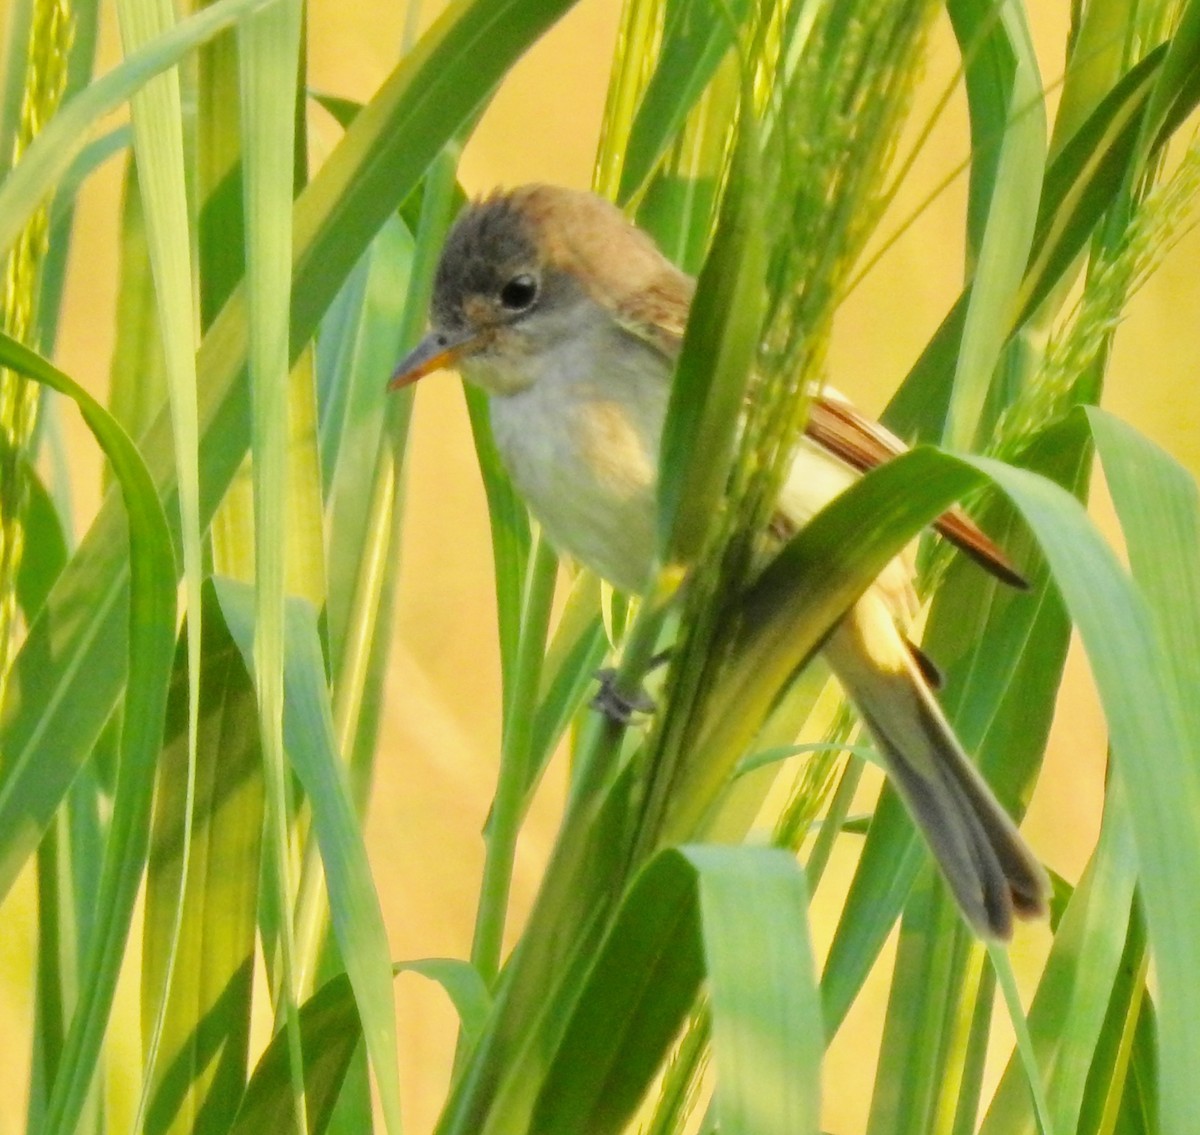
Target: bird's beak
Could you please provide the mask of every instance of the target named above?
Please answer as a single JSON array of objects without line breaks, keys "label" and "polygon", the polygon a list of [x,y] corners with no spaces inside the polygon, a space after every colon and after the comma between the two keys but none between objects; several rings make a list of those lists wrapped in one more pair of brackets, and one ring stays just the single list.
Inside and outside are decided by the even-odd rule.
[{"label": "bird's beak", "polygon": [[396,390],[410,385],[426,375],[440,369],[454,367],[458,359],[476,345],[480,335],[474,330],[465,329],[455,332],[440,330],[431,331],[397,366],[388,384],[388,390]]}]

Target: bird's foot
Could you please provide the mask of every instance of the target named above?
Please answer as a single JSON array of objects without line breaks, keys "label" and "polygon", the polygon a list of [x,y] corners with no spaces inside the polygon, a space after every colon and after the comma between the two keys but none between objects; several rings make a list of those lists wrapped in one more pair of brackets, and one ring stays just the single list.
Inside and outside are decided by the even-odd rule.
[{"label": "bird's foot", "polygon": [[[655,700],[641,686],[631,694],[619,687],[619,674],[616,668],[603,668],[595,674],[600,687],[589,705],[617,726],[628,726],[636,714],[652,714],[656,708]],[[669,649],[660,652],[651,659],[646,672],[651,673],[669,660],[671,653]]]},{"label": "bird's foot", "polygon": [[655,702],[643,688],[639,688],[631,694],[619,688],[619,674],[615,668],[604,668],[595,674],[600,686],[589,705],[602,714],[615,725],[624,727],[629,725],[636,713],[651,714],[656,709]]}]

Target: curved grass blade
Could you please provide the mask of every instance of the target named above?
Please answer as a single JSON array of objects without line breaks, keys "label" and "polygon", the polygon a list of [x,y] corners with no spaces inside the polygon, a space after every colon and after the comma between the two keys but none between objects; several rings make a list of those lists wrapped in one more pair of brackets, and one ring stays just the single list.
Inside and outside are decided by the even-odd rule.
[{"label": "curved grass blade", "polygon": [[[144,1131],[149,1135],[217,1135],[229,1129],[246,1084],[263,817],[261,760],[253,686],[239,650],[228,631],[212,583],[205,584],[199,736],[194,830],[180,922],[178,960],[163,1020],[160,1056],[148,1094]],[[188,699],[185,656],[180,654],[168,709],[167,734],[159,776],[147,881],[143,944],[143,1017],[155,1011],[164,986],[164,962],[173,939],[181,890],[183,809],[186,805]]]},{"label": "curved grass blade", "polygon": [[[1009,334],[1024,323],[1057,285],[1093,233],[1103,213],[1117,200],[1132,158],[1134,138],[1166,49],[1158,48],[1127,73],[1050,163],[1044,178],[1037,227],[1033,242],[1034,255],[1026,268],[1017,307],[1009,314]],[[930,440],[942,437],[971,290],[968,284],[897,391],[884,414],[885,423],[903,437]]]},{"label": "curved grass blade", "polygon": [[[718,1116],[722,1132],[796,1135],[817,1130],[821,1046],[818,1002],[807,935],[807,895],[802,872],[792,857],[776,849],[689,847],[662,852],[648,863],[631,886],[590,971],[540,1091],[530,1130],[539,1134],[581,1129],[596,1135],[623,1130],[675,1038],[705,975],[710,989]],[[490,1130],[505,1130],[506,1119],[493,1116]]]},{"label": "curved grass blade", "polygon": [[1131,586],[1073,498],[1017,470],[988,461],[977,461],[1015,502],[1037,534],[1083,640],[1108,722],[1115,768],[1128,799],[1140,870],[1139,875],[1159,984],[1160,1102],[1163,1132],[1189,1132],[1195,1120],[1191,1101],[1194,1053],[1200,1050],[1200,989],[1194,981],[1192,954],[1196,931],[1194,913],[1177,899],[1200,881],[1200,834],[1193,822],[1200,809],[1200,778],[1190,757],[1197,747],[1189,735],[1173,682],[1164,687],[1158,676],[1175,671],[1173,643],[1157,633],[1142,595]]},{"label": "curved grass blade", "polygon": [[[0,336],[0,362],[72,398],[112,464],[128,515],[129,604],[127,642],[106,644],[107,650],[128,650],[128,676],[120,744],[120,763],[110,831],[96,902],[99,914],[81,987],[48,1107],[44,1130],[48,1133],[73,1131],[96,1067],[147,851],[155,763],[160,749],[175,637],[175,565],[169,527],[149,473],[136,448],[109,414],[66,375],[7,336]],[[59,802],[58,793],[48,800],[38,769],[19,764],[7,766],[0,790],[0,813],[18,816],[52,814]],[[28,831],[16,825],[4,829],[0,857],[14,873],[25,856]],[[40,695],[40,687],[26,684],[35,676],[23,670],[13,672],[12,702],[16,704]],[[46,606],[34,626],[50,616]]]},{"label": "curved grass blade", "polygon": [[[299,1010],[306,1057],[305,1078],[309,1107],[309,1135],[318,1135],[325,1130],[356,1047],[362,1039],[362,1027],[349,977],[342,973],[322,986]],[[285,1130],[292,1117],[285,1039],[278,1033],[257,1063],[230,1135],[260,1135],[265,1130]],[[467,963],[454,959],[432,958],[397,964],[392,968],[397,975],[406,972],[419,974],[441,985],[457,1011],[468,1039],[476,1036],[490,1007],[490,998],[477,973]]]},{"label": "curved grass blade", "polygon": [[[482,102],[516,56],[571,5],[571,0],[479,0],[457,4],[435,23],[417,49],[401,62],[297,201],[292,296],[292,358],[296,357],[371,238],[399,201],[405,200],[444,143]],[[8,856],[0,855],[0,895],[6,892],[114,706],[125,677],[125,662],[114,644],[121,642],[127,573],[120,504],[109,500],[47,600],[46,616],[35,624],[14,664],[25,673],[29,697],[10,706],[1,735],[11,768],[38,769],[40,806],[19,816],[5,814],[0,792],[0,828],[9,834]],[[248,391],[245,383],[246,335],[244,297],[236,291],[208,331],[198,353],[202,523],[208,522],[245,455],[249,439]],[[171,517],[175,485],[168,423],[161,415],[147,432],[141,448]],[[235,0],[244,7],[227,8],[219,3],[169,33],[175,55],[155,53],[156,64],[168,65],[182,52],[180,28],[197,38],[214,32],[260,0]],[[73,136],[69,130],[56,136],[66,146]]]},{"label": "curved grass blade", "polygon": [[[335,744],[323,653],[314,609],[303,600],[291,598],[286,607],[285,699],[283,709],[284,740],[291,766],[303,787],[312,811],[312,822],[325,871],[333,927],[364,1026],[367,1051],[382,1096],[392,1095],[392,1106],[398,1108],[397,1049],[387,937],[360,827]],[[255,624],[250,589],[229,580],[218,580],[215,587],[231,631],[249,666],[253,664]]]},{"label": "curved grass blade", "polygon": [[624,149],[620,183],[615,200],[623,206],[641,191],[670,145],[681,130],[689,112],[703,92],[729,49],[733,46],[739,27],[746,21],[753,6],[746,0],[735,0],[731,3],[715,3],[711,0],[687,0],[669,5],[658,61],[640,101]]},{"label": "curved grass blade", "polygon": [[744,397],[758,347],[760,327],[765,308],[766,247],[759,191],[757,136],[752,114],[747,110],[740,118],[737,141],[712,246],[701,271],[675,371],[660,448],[657,517],[659,559],[666,566],[686,568],[699,556],[706,543],[728,480]]},{"label": "curved grass blade", "polygon": [[1149,54],[1120,79],[1070,140],[1065,143],[1047,171],[1034,245],[1019,298],[1017,325],[1025,321],[1065,277],[1108,209],[1118,200],[1122,186],[1138,167],[1136,145],[1146,117],[1147,105],[1157,85],[1166,53],[1165,46]]},{"label": "curved grass blade", "polygon": [[57,112],[0,186],[0,250],[7,250],[27,219],[60,180],[88,140],[88,132],[95,122],[125,103],[152,78],[179,62],[187,53],[252,12],[276,0],[220,0],[179,23],[106,74],[91,83]]},{"label": "curved grass blade", "polygon": [[1151,98],[1139,147],[1143,161],[1168,140],[1187,118],[1200,100],[1200,2],[1189,0],[1180,17],[1163,63],[1162,73]]},{"label": "curved grass blade", "polygon": [[62,522],[54,502],[34,468],[26,463],[23,474],[28,489],[23,520],[26,533],[26,544],[19,567],[16,583],[17,601],[28,623],[33,622],[43,605],[55,581],[68,560],[68,551]]},{"label": "curved grass blade", "polygon": [[[776,689],[819,640],[827,610],[830,623],[900,546],[896,540],[931,518],[986,473],[1005,491],[1036,535],[1087,649],[1109,724],[1116,766],[1129,797],[1151,938],[1163,995],[1160,1019],[1162,1111],[1166,1131],[1186,1131],[1188,1063],[1200,1046],[1200,990],[1188,976],[1187,953],[1192,936],[1190,916],[1172,896],[1188,893],[1200,876],[1200,835],[1189,819],[1200,811],[1200,788],[1195,770],[1182,759],[1189,751],[1174,690],[1157,682],[1166,658],[1144,603],[1086,517],[1081,505],[1065,490],[1029,472],[984,459],[962,459],[918,449],[869,474],[819,514],[765,572],[744,606],[747,628],[741,638],[734,676],[718,703],[706,740],[718,753],[736,745],[739,725],[729,722],[728,703],[751,709],[768,704]],[[810,627],[813,641],[798,631]]]},{"label": "curved grass blade", "polygon": [[[949,666],[941,696],[943,707],[968,752],[973,753],[998,798],[1017,814],[1031,791],[1051,723],[1070,634],[1070,621],[1029,531],[1011,507],[992,508],[984,518],[988,530],[1015,558],[1030,580],[1030,590],[1022,593],[996,586],[972,564],[954,561],[934,598],[923,644],[935,659],[968,659],[968,666]],[[926,854],[906,810],[890,786],[884,786],[827,959],[823,982],[826,1023],[832,1037],[841,1023],[899,915]],[[1023,465],[1082,496],[1092,461],[1084,421],[1074,416],[1041,436],[1022,457]],[[931,990],[929,1000],[943,995]]]},{"label": "curved grass blade", "polygon": [[[1035,1059],[1045,1083],[1055,1132],[1076,1132],[1085,1085],[1124,952],[1137,873],[1131,830],[1120,792],[1109,791],[1098,845],[1057,929],[1051,951],[1027,1018]],[[1026,1072],[1013,1058],[1006,1070],[981,1128],[981,1135],[1011,1135],[1035,1131]]]},{"label": "curved grass blade", "polygon": [[[329,981],[301,1006],[298,1016],[303,1043],[308,1135],[319,1135],[326,1130],[352,1057],[362,1037],[357,1008],[348,977],[344,973]],[[291,1087],[287,1038],[282,1032],[276,1034],[254,1068],[229,1135],[259,1135],[266,1131],[299,1131]]]},{"label": "curved grass blade", "polygon": [[[197,418],[192,245],[185,178],[182,99],[178,71],[172,68],[151,79],[132,96],[131,109],[139,199],[143,208],[173,432],[182,542],[188,662],[187,784],[183,817],[181,883],[186,883],[190,851],[195,771],[198,744],[202,625],[202,560],[198,465],[199,432]],[[170,0],[119,0],[118,12],[124,49],[130,53],[151,43],[176,21]],[[158,1002],[165,1013],[182,924],[177,920],[175,932],[164,944],[166,951]],[[145,1060],[152,1069],[164,1018],[160,1014],[147,1033]],[[185,899],[179,896],[176,918],[181,918]]]},{"label": "curved grass blade", "polygon": [[1036,223],[1046,149],[1046,124],[1041,79],[1023,9],[1021,4],[988,0],[956,0],[947,7],[964,53],[973,149],[968,210],[968,235],[974,262],[969,267],[972,286],[957,357],[943,441],[955,449],[971,449],[983,422],[983,414],[1003,346],[1009,334],[1012,308],[1025,273]]}]

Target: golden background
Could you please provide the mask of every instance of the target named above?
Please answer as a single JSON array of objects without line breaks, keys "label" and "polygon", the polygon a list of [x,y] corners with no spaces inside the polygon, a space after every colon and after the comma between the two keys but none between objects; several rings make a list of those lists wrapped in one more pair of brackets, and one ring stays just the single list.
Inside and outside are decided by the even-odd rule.
[{"label": "golden background", "polygon": [[[481,829],[493,789],[499,737],[499,675],[487,521],[457,377],[441,374],[419,387],[412,437],[395,641],[367,836],[395,959],[467,955],[482,856]],[[463,155],[462,180],[470,193],[533,180],[588,185],[620,5],[616,0],[583,0],[511,73]],[[841,313],[830,363],[830,379],[867,409],[879,411],[960,289],[965,178],[960,176],[875,268]],[[1196,381],[1199,244],[1193,235],[1182,242],[1132,303],[1120,332],[1104,404],[1149,434],[1194,471],[1198,465]],[[1084,661],[1073,648],[1043,777],[1024,829],[1050,866],[1073,881],[1082,869],[1098,828],[1106,738]],[[68,372],[102,392],[112,347],[120,163],[110,163],[88,186],[80,205],[58,360]],[[366,0],[351,4],[312,0],[309,47],[314,88],[366,100],[393,67],[402,37],[403,5]],[[444,1093],[453,1043],[454,1017],[441,992],[414,976],[396,982],[408,1131],[429,1131]],[[886,957],[833,1045],[826,1068],[824,1128],[841,1134],[864,1130],[886,988]],[[0,1056],[10,1085],[25,1084],[32,995],[33,881],[26,877],[0,911]],[[967,153],[965,100],[959,88],[882,231],[890,232]],[[552,774],[523,834],[514,887],[514,910],[525,910],[554,834],[559,783]],[[1069,4],[1031,4],[1044,79],[1050,85],[1061,76]],[[943,19],[913,120],[921,124],[955,74],[957,55]],[[853,866],[849,847],[838,854],[813,906],[818,951],[828,944],[838,889]],[[71,425],[72,455],[78,454],[80,529],[95,505],[96,460],[89,437]],[[1020,928],[1013,950],[1020,971],[1035,976],[1048,941],[1044,929]],[[0,1109],[0,1135],[24,1130],[24,1104],[11,1091]],[[114,1092],[136,1074],[138,1053],[125,1040],[115,1054]],[[312,116],[314,158],[318,161],[338,139],[327,118]],[[130,1022],[136,971],[127,967],[120,1013]],[[111,26],[101,50],[104,70],[118,57]],[[1108,532],[1115,530],[1102,499],[1092,509]],[[994,1077],[1005,1052],[997,1051],[988,1072]]]}]

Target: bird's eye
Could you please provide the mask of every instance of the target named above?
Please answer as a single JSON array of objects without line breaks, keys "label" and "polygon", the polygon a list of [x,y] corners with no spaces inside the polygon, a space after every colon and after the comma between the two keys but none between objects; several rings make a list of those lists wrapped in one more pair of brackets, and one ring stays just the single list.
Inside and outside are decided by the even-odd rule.
[{"label": "bird's eye", "polygon": [[518,312],[526,310],[533,304],[538,292],[538,285],[536,280],[532,275],[523,273],[512,278],[500,289],[499,299],[502,306],[509,311]]}]

